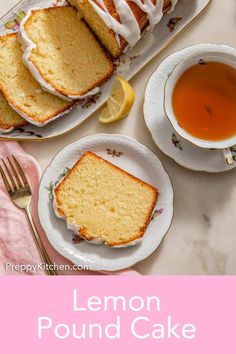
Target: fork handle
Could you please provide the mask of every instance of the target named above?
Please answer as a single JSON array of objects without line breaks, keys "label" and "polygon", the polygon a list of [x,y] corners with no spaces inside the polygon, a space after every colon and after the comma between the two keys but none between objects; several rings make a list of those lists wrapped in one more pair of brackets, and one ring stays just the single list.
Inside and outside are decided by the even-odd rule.
[{"label": "fork handle", "polygon": [[[29,222],[30,226],[32,230],[35,242],[41,257],[41,258],[45,264],[49,266],[53,264],[52,263],[43,245],[36,227],[30,211],[30,207],[28,205],[28,207],[24,209]],[[50,275],[57,275],[57,273],[54,269],[50,270],[48,266],[46,270],[45,268],[45,274]]]}]

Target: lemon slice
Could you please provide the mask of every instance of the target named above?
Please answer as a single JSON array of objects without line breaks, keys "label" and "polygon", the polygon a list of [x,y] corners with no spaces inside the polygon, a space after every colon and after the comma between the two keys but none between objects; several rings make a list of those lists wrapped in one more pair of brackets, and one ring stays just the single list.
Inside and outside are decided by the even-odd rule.
[{"label": "lemon slice", "polygon": [[126,117],[131,109],[135,99],[134,91],[132,87],[126,80],[121,77],[117,77],[115,82],[110,96],[104,108],[101,112],[99,118],[99,122],[107,124],[112,123]]}]

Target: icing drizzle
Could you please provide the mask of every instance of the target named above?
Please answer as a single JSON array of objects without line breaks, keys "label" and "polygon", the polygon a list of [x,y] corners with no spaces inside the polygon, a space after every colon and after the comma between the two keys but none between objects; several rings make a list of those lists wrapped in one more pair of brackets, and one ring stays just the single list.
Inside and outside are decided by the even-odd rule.
[{"label": "icing drizzle", "polygon": [[174,11],[175,7],[179,0],[173,0],[171,1],[172,5],[171,8],[168,13],[170,13]]},{"label": "icing drizzle", "polygon": [[[125,0],[113,0],[115,6],[121,22],[117,21],[109,12],[106,7],[103,0],[95,0],[100,6],[97,5],[93,0],[89,0],[90,4],[108,27],[114,31],[117,41],[120,47],[120,36],[124,38],[128,44],[129,47],[133,47],[140,39],[142,34],[139,25],[135,16],[133,12],[128,4]],[[130,0],[133,2],[144,12],[146,13],[151,28],[161,21],[163,14],[163,8],[164,0],[157,0],[155,5],[152,0]],[[179,0],[172,0],[172,5],[170,11],[173,11],[176,5]]]},{"label": "icing drizzle", "polygon": [[110,28],[115,32],[117,41],[120,45],[119,35],[123,37],[128,43],[131,48],[137,43],[141,36],[140,28],[136,19],[131,9],[126,1],[122,0],[113,0],[116,10],[119,15],[121,22],[117,21],[109,12],[104,4],[103,0],[95,0],[100,4],[101,8],[95,4],[93,0],[88,0],[91,5],[102,19],[106,25]]},{"label": "icing drizzle", "polygon": [[164,0],[156,0],[156,4],[154,5],[152,1],[153,0],[143,0],[131,0],[139,6],[141,10],[147,14],[147,17],[149,21],[150,26],[152,27],[159,23],[163,16],[163,10]]}]

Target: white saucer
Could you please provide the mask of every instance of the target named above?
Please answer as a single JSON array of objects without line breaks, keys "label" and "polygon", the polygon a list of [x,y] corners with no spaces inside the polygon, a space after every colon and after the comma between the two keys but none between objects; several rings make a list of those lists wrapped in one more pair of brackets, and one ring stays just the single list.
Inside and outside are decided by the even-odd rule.
[{"label": "white saucer", "polygon": [[[95,134],[82,138],[74,143],[69,145],[59,152],[45,171],[40,184],[39,195],[39,202],[38,206],[40,221],[46,233],[49,240],[56,250],[74,263],[83,267],[90,267],[91,270],[99,270],[114,271],[127,268],[149,256],[159,245],[169,229],[173,218],[173,190],[171,182],[161,162],[155,154],[132,138],[120,135],[106,134]],[[96,245],[84,241],[77,244],[72,243],[73,233],[67,228],[64,220],[57,218],[53,210],[51,191],[62,177],[76,162],[85,151],[91,151],[95,153],[130,173],[139,178],[156,187],[159,192],[159,196],[154,213],[140,245],[121,249],[113,249],[109,248],[104,245]]]},{"label": "white saucer", "polygon": [[[163,106],[164,94],[164,87],[167,79],[177,64],[182,60],[200,51],[220,51],[236,54],[236,49],[223,45],[202,44],[186,48],[171,55],[163,61],[157,69],[152,75],[146,87],[144,107],[144,115],[147,126],[151,133],[154,141],[161,151],[183,167],[197,171],[202,171],[214,173],[224,172],[236,168],[236,163],[232,166],[227,166],[224,161],[222,152],[218,150],[211,150],[200,148],[181,138],[175,133],[165,114]],[[236,148],[232,148],[233,153],[236,161]]]}]

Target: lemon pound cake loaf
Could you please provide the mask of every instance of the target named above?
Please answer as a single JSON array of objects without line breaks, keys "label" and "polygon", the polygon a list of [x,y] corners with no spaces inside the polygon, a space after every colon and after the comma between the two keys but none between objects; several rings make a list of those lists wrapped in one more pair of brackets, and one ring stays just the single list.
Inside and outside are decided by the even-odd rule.
[{"label": "lemon pound cake loaf", "polygon": [[97,0],[68,0],[74,6],[75,6],[98,37],[114,58],[117,57],[123,52],[125,47],[133,47],[140,39],[145,28],[149,27],[151,28],[161,21],[164,12],[173,10],[178,1],[179,0]]},{"label": "lemon pound cake loaf", "polygon": [[22,60],[22,54],[21,47],[17,39],[17,32],[0,37],[0,89],[11,106],[16,111],[24,118],[33,124],[40,126],[44,125],[50,121],[53,120],[69,111],[73,107],[74,103],[72,102],[67,102],[44,91],[43,91],[38,83],[32,76],[29,70],[25,66]]},{"label": "lemon pound cake loaf", "polygon": [[11,108],[4,96],[0,91],[0,132],[3,133],[7,133],[11,131],[15,128],[23,126],[27,124],[27,122]]},{"label": "lemon pound cake loaf", "polygon": [[57,216],[65,219],[69,228],[82,238],[92,243],[98,244],[103,243],[108,246],[113,247],[125,247],[133,245],[141,241],[157,200],[158,192],[155,188],[131,175],[91,152],[86,152],[54,190],[54,209]]},{"label": "lemon pound cake loaf", "polygon": [[33,10],[28,14],[21,24],[20,35],[20,39],[25,49],[23,59],[33,75],[44,88],[54,94],[65,99],[81,99],[97,93],[100,85],[108,79],[113,74],[113,63],[94,35],[74,8],[70,6],[60,6],[45,9]]}]

